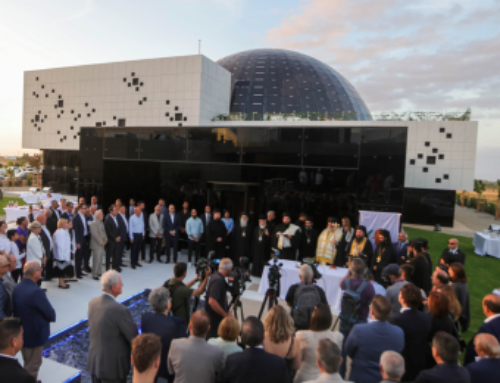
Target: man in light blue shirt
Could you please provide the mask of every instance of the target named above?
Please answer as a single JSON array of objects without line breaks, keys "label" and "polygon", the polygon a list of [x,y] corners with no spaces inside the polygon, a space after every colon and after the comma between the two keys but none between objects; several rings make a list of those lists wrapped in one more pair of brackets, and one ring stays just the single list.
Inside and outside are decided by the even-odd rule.
[{"label": "man in light blue shirt", "polygon": [[129,235],[130,241],[132,245],[131,256],[131,266],[133,270],[137,267],[143,267],[139,263],[138,259],[141,248],[145,235],[145,228],[144,221],[141,215],[143,213],[139,207],[135,207],[134,211],[134,215],[131,216],[129,222]]},{"label": "man in light blue shirt", "polygon": [[197,210],[192,208],[191,212],[191,216],[186,222],[186,232],[189,240],[188,241],[189,246],[188,255],[188,265],[191,266],[191,258],[194,247],[195,253],[195,264],[198,260],[200,255],[201,243],[201,238],[204,231],[203,224],[202,220],[197,217]]}]

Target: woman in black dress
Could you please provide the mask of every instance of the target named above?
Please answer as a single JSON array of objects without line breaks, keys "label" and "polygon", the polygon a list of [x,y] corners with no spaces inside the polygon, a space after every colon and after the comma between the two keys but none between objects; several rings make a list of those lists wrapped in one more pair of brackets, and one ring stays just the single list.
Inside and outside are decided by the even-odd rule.
[{"label": "woman in black dress", "polygon": [[454,336],[455,334],[454,322],[450,313],[450,302],[445,294],[438,292],[430,292],[428,299],[428,303],[429,313],[431,317],[431,330],[428,335],[429,347],[429,352],[427,364],[427,368],[435,367],[436,363],[432,355],[430,348],[434,337],[437,332],[442,331]]}]

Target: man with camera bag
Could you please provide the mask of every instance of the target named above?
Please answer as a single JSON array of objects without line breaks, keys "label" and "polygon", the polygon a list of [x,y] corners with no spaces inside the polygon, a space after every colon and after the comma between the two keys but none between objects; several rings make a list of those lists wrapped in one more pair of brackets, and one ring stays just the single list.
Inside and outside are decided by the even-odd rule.
[{"label": "man with camera bag", "polygon": [[315,307],[319,303],[323,303],[328,304],[325,293],[321,288],[313,283],[314,272],[308,264],[304,264],[300,267],[299,276],[302,282],[291,286],[287,294],[286,299],[287,304],[291,307],[291,315],[294,320],[295,328],[298,330],[305,330],[309,329],[310,320]]},{"label": "man with camera bag", "polygon": [[205,290],[208,279],[211,273],[211,268],[206,268],[205,277],[196,290],[191,288],[198,280],[198,276],[194,279],[186,284],[182,281],[186,278],[187,272],[187,264],[183,262],[179,262],[174,267],[174,278],[171,279],[165,282],[164,287],[169,290],[172,298],[172,311],[173,315],[183,320],[184,325],[188,326],[189,322],[190,309],[189,300],[192,297],[199,297]]},{"label": "man with camera bag", "polygon": [[231,273],[233,266],[232,260],[228,258],[221,259],[219,266],[219,270],[217,271],[211,276],[207,291],[207,303],[205,308],[210,318],[210,329],[207,335],[207,339],[213,338],[218,336],[218,331],[219,325],[223,318],[232,316],[229,310],[227,299],[227,292],[228,286],[225,280],[225,278]]},{"label": "man with camera bag", "polygon": [[375,295],[375,291],[373,285],[365,280],[366,266],[361,258],[357,257],[351,261],[350,270],[342,279],[340,283],[340,287],[344,292],[341,303],[341,311],[339,316],[340,322],[339,330],[344,336],[342,349],[343,361],[341,365],[340,373],[344,378],[346,370],[346,354],[345,343],[350,332],[356,323],[366,323],[369,312],[369,307]]}]

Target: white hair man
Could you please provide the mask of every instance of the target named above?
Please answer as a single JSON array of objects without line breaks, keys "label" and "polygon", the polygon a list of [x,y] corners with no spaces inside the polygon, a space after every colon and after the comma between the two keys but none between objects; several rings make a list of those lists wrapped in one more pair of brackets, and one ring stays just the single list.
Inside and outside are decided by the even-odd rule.
[{"label": "white hair man", "polygon": [[90,234],[90,244],[89,246],[92,253],[93,264],[92,271],[93,279],[97,281],[100,274],[101,276],[103,258],[105,257],[105,247],[107,243],[108,239],[105,227],[103,221],[104,214],[102,210],[97,210],[95,213],[94,219],[89,226]]},{"label": "white hair man", "polygon": [[309,383],[332,382],[340,383],[345,382],[339,375],[339,370],[341,362],[342,362],[341,351],[338,345],[333,342],[329,339],[323,339],[318,344],[316,350],[316,356],[317,364],[321,373],[317,380],[308,381]]},{"label": "white hair man", "polygon": [[223,258],[219,265],[219,270],[212,274],[209,281],[207,292],[208,305],[206,305],[206,310],[210,318],[210,329],[208,333],[207,338],[217,337],[220,322],[226,317],[232,316],[227,303],[227,286],[225,279],[230,273],[233,267],[233,263],[231,259],[227,258]]},{"label": "white hair man", "polygon": [[131,342],[137,334],[137,328],[133,321],[129,310],[114,299],[122,293],[123,283],[118,272],[110,269],[101,276],[101,287],[104,294],[91,300],[89,304],[88,315],[88,322],[90,330],[90,343],[87,361],[87,369],[90,373],[94,382],[105,382],[110,381],[125,382],[130,369]]},{"label": "white hair man", "polygon": [[380,358],[380,371],[383,379],[380,383],[385,383],[400,382],[401,378],[405,371],[405,362],[403,357],[398,353],[394,351],[385,351]]},{"label": "white hair man", "polygon": [[294,319],[295,326],[297,330],[305,330],[309,328],[310,320],[315,306],[319,303],[323,303],[328,304],[324,290],[313,283],[314,276],[314,272],[310,265],[305,264],[300,267],[299,273],[300,283],[292,285],[288,291],[286,297],[286,302],[291,308],[291,314]]}]

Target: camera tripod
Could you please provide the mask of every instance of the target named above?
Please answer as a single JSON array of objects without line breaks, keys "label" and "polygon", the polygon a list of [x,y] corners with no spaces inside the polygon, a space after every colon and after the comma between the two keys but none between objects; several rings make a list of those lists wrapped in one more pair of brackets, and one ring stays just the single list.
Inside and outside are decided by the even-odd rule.
[{"label": "camera tripod", "polygon": [[241,301],[240,300],[240,295],[235,295],[237,296],[233,296],[229,306],[229,311],[230,313],[232,309],[235,318],[238,319],[238,307],[240,310],[242,323],[245,320]]},{"label": "camera tripod", "polygon": [[[259,313],[258,318],[261,319],[264,309],[266,305],[266,301],[268,301],[268,312],[274,305],[278,305],[278,297],[280,289],[280,285],[279,280],[276,282],[271,284],[267,290],[260,309]],[[277,283],[277,290],[275,287]]]}]

